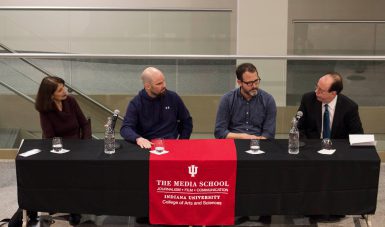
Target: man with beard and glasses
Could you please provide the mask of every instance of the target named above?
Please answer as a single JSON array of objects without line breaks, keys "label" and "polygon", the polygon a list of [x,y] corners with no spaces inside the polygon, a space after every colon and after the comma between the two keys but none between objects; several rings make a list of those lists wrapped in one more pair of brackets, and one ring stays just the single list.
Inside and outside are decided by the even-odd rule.
[{"label": "man with beard and glasses", "polygon": [[249,139],[263,139],[274,138],[275,134],[276,116],[276,106],[274,98],[267,92],[259,88],[259,86],[261,79],[255,66],[250,63],[245,63],[238,66],[236,70],[237,82],[239,87],[225,94],[221,99],[217,113],[216,120],[215,131],[214,133],[216,138]]},{"label": "man with beard and glasses", "polygon": [[[216,138],[247,139],[267,139],[275,137],[276,113],[277,112],[274,98],[270,94],[259,88],[259,86],[261,79],[255,66],[250,63],[243,63],[237,67],[236,71],[237,81],[239,87],[225,94],[221,99],[217,113],[215,129],[214,133]],[[271,216],[260,216],[258,221],[267,224],[271,224]],[[249,220],[249,216],[244,216],[236,218],[235,223],[240,224]]]},{"label": "man with beard and glasses", "polygon": [[192,118],[188,110],[179,96],[174,92],[166,89],[166,83],[164,75],[159,69],[152,67],[148,67],[143,72],[141,77],[144,87],[131,101],[128,106],[120,132],[121,136],[125,139],[136,144],[142,148],[151,148],[151,144],[150,140],[155,138],[174,139],[189,139],[193,129]]}]

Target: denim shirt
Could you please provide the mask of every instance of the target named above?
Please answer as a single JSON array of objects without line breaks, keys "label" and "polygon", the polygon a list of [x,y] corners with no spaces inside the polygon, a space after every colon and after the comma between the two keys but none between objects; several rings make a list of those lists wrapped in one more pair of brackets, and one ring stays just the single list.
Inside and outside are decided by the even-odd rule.
[{"label": "denim shirt", "polygon": [[258,93],[248,101],[241,95],[240,88],[237,88],[225,94],[221,99],[217,113],[215,129],[214,133],[216,138],[226,138],[227,134],[231,132],[236,133],[245,133],[258,136],[263,136],[267,138],[274,138],[275,134],[276,118],[276,106],[274,98],[268,93],[258,88]]}]

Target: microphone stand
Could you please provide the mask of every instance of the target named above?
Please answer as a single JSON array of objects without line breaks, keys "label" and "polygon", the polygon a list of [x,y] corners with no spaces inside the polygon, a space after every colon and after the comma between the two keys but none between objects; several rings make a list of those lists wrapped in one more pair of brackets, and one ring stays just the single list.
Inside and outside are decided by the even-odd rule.
[{"label": "microphone stand", "polygon": [[[303,115],[303,112],[302,111],[298,111],[295,117],[297,122],[298,123],[300,119]],[[299,147],[303,147],[307,144],[306,143],[300,140],[299,141]]]},{"label": "microphone stand", "polygon": [[[119,110],[115,110],[113,115],[112,118],[112,124],[111,126],[114,132],[115,135],[115,126],[117,118],[118,118]],[[121,144],[115,140],[115,149],[119,149],[121,148]]]},{"label": "microphone stand", "polygon": [[[121,148],[121,144],[117,141],[116,140],[115,138],[115,149],[120,149]],[[113,128],[114,134],[116,134],[115,131],[115,125],[114,123]]]}]

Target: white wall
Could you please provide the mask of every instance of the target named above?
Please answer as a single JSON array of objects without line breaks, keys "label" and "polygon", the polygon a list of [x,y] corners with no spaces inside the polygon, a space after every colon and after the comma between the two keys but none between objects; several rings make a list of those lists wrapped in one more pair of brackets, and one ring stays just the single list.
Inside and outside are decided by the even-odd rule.
[{"label": "white wall", "polygon": [[[385,20],[385,16],[384,12],[385,6],[385,1],[381,0],[368,0],[364,1],[360,0],[324,0],[320,1],[314,0],[290,0],[288,19],[288,46],[290,51],[297,47],[298,49],[298,40],[295,40],[295,33],[300,32],[308,32],[311,36],[307,42],[313,42],[308,44],[317,50],[328,49],[332,51],[337,50],[366,50],[374,48],[384,51],[385,49],[384,40],[377,40],[375,29],[371,28],[369,24],[357,24],[353,25],[339,24],[312,24],[309,31],[301,31],[295,30],[295,25],[292,20]],[[330,34],[325,34],[325,28],[320,28],[320,26],[326,27],[330,27]],[[376,30],[383,36],[384,32],[381,30]],[[373,46],[373,40],[377,41],[376,46]],[[367,55],[372,53],[363,53]],[[303,42],[304,40],[299,41]]]},{"label": "white wall", "polygon": [[[178,1],[174,0],[150,1],[133,0],[129,1],[118,0],[78,1],[64,1],[60,0],[44,1],[0,1],[0,8],[4,6],[83,7],[142,9],[151,9],[147,11],[75,11],[67,10],[63,11],[41,10],[37,11],[23,10],[12,11],[0,10],[0,39],[2,43],[14,49],[26,51],[37,51],[110,54],[230,54],[235,53],[235,31],[236,1],[224,1],[214,0],[210,1],[198,0],[192,0]],[[208,9],[218,10],[223,9],[229,10],[228,12],[220,11],[213,12],[203,11]],[[150,11],[160,9],[171,9],[171,11]]]},{"label": "white wall", "polygon": [[[78,53],[87,54],[130,54],[134,55],[161,54],[219,54],[226,55],[235,53],[236,35],[236,1],[204,0],[175,0],[149,1],[135,0],[125,1],[121,0],[73,1],[54,0],[46,1],[20,1],[0,1],[0,38],[0,42],[17,51]],[[84,61],[64,61],[58,60],[48,61],[31,59],[44,69],[65,79],[67,83],[75,86],[87,94],[122,94],[127,93],[134,94],[142,87],[139,78],[140,72],[150,64],[160,68],[165,72],[169,89],[176,90],[183,94],[200,95],[204,94],[221,95],[230,89],[229,82],[233,77],[233,62],[216,64],[211,61],[203,61],[195,65],[183,60],[145,61],[141,59],[129,61],[109,59]],[[0,58],[0,77],[13,86],[32,94],[36,93],[36,85],[30,86],[31,81],[24,79],[25,75],[37,74],[35,83],[39,83],[43,75],[24,63],[20,63],[16,58],[3,62]],[[69,7],[93,7],[139,9],[150,9],[142,11],[119,11],[23,10],[1,10],[4,6]],[[12,93],[0,86],[0,93]],[[151,11],[151,9],[170,9],[166,11]],[[20,85],[19,81],[25,82]]]},{"label": "white wall", "polygon": [[[288,0],[277,0],[273,1],[269,0],[238,0],[238,15],[237,50],[237,54],[242,55],[286,55],[287,51],[287,24]],[[273,95],[278,106],[285,106],[286,100],[286,61],[282,60],[253,60],[251,62],[255,64],[262,79],[260,87]],[[248,62],[251,60],[239,60],[238,63]]]}]

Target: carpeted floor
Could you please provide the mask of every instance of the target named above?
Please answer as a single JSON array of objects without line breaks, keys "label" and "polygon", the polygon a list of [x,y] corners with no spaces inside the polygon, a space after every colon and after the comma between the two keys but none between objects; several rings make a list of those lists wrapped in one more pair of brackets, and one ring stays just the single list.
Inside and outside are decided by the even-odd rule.
[{"label": "carpeted floor", "polygon": [[[17,202],[16,173],[14,162],[13,160],[0,160],[0,220],[11,217],[18,207]],[[337,222],[331,223],[310,223],[308,218],[305,218],[297,216],[272,216],[272,224],[266,226],[276,227],[291,226],[308,226],[331,227],[360,227],[367,226],[365,221],[359,216],[349,216]],[[96,217],[92,215],[84,215],[82,219],[82,224],[78,225],[83,227],[106,226],[133,226],[144,227],[149,225],[137,224],[136,225],[135,218],[131,217],[105,216]],[[377,208],[375,215],[371,216],[372,224],[373,227],[381,227],[385,226],[385,168],[385,162],[381,167],[381,168]],[[60,227],[69,226],[67,219],[68,216],[64,214],[54,214],[52,227]],[[258,217],[252,217],[251,221],[246,222],[236,226],[265,226],[261,223],[257,222]],[[47,220],[43,223],[34,226],[50,226]],[[44,215],[44,219],[50,219],[50,215]]]}]

